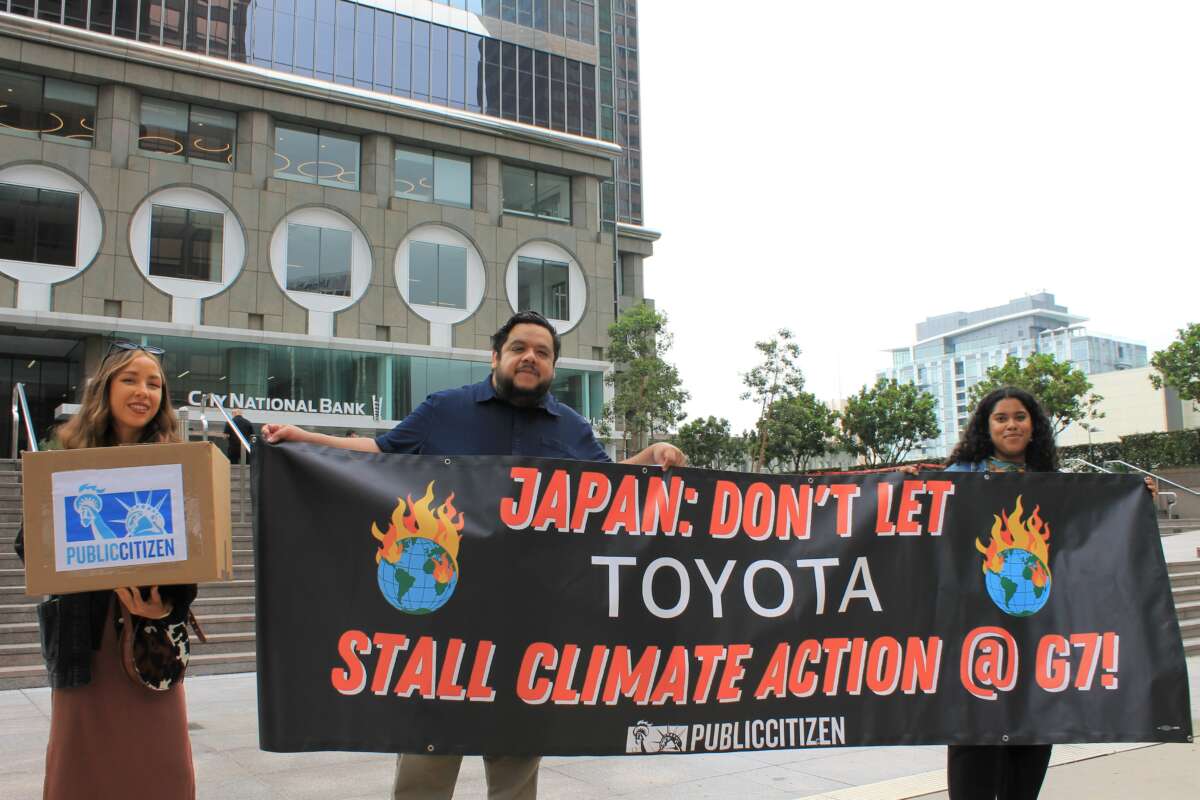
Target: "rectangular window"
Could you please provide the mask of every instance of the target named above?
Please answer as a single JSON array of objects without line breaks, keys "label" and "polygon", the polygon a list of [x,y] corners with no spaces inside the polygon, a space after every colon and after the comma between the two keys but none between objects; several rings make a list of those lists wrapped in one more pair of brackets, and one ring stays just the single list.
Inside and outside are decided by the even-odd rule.
[{"label": "rectangular window", "polygon": [[517,47],[518,87],[518,121],[528,124],[532,124],[534,120],[534,77],[533,73],[534,51],[526,47]]},{"label": "rectangular window", "polygon": [[533,258],[519,257],[518,262],[518,305],[520,310],[531,310],[539,312],[550,319],[563,320],[569,319],[569,269],[566,263]]},{"label": "rectangular window", "polygon": [[33,137],[49,137],[88,146],[93,143],[97,100],[97,91],[94,86],[0,70],[0,94],[4,98],[0,105],[0,126],[7,132]]},{"label": "rectangular window", "polygon": [[152,208],[150,239],[150,274],[155,276],[217,282],[221,282],[224,217],[222,213],[179,208],[154,204]]},{"label": "rectangular window", "polygon": [[501,43],[497,40],[488,38],[483,40],[484,97],[483,102],[484,114],[499,117],[501,113],[500,97],[501,91]]},{"label": "rectangular window", "polygon": [[145,96],[141,103],[138,146],[140,150],[191,162],[232,167],[238,116],[233,112],[196,106]]},{"label": "rectangular window", "polygon": [[483,55],[484,41],[482,37],[472,34],[466,34],[466,53],[465,74],[466,86],[465,93],[467,110],[479,112],[483,109]]},{"label": "rectangular window", "polygon": [[430,23],[418,20],[412,20],[412,76],[411,95],[414,99],[429,100]]},{"label": "rectangular window", "polygon": [[550,124],[550,103],[549,54],[541,51],[534,51],[534,87],[535,107],[534,124],[538,126],[548,128]]},{"label": "rectangular window", "polygon": [[360,146],[359,137],[276,123],[275,177],[339,188],[359,190],[359,174]]},{"label": "rectangular window", "polygon": [[553,130],[566,131],[566,89],[565,80],[566,59],[561,56],[550,55],[550,126]]},{"label": "rectangular window", "polygon": [[350,296],[350,283],[351,235],[349,231],[289,223],[287,249],[287,290],[344,296]]},{"label": "rectangular window", "polygon": [[504,164],[502,173],[503,195],[503,207],[505,212],[531,215],[550,220],[569,222],[571,209],[570,186],[570,177]]},{"label": "rectangular window", "polygon": [[471,193],[471,160],[467,157],[401,146],[397,146],[395,153],[394,192],[396,196],[413,200],[465,207],[470,207]]},{"label": "rectangular window", "polygon": [[440,25],[432,25],[430,41],[430,93],[432,102],[441,105],[446,105],[449,95],[448,56],[449,50],[448,29]]},{"label": "rectangular window", "polygon": [[77,193],[0,183],[0,259],[72,267],[76,266],[76,247],[79,197]]},{"label": "rectangular window", "polygon": [[504,119],[517,120],[517,66],[516,62],[517,46],[507,42],[501,42],[502,57],[501,68],[501,114]]},{"label": "rectangular window", "polygon": [[570,177],[551,173],[539,172],[537,176],[537,198],[536,213],[538,217],[562,221],[570,221],[571,212],[570,185]]},{"label": "rectangular window", "polygon": [[442,307],[466,309],[466,282],[467,252],[464,247],[415,241],[410,244],[409,265],[409,301],[414,304]]},{"label": "rectangular window", "polygon": [[392,78],[393,24],[392,19],[393,15],[380,9],[375,10],[375,45],[374,90],[390,94]]}]

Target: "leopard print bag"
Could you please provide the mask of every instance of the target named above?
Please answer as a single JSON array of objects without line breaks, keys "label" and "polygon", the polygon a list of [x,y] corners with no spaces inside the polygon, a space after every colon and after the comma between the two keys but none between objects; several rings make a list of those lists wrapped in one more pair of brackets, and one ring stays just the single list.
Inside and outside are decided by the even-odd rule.
[{"label": "leopard print bag", "polygon": [[189,621],[202,643],[205,638],[196,621],[193,613],[189,610],[186,621],[172,622],[142,617],[130,612],[118,595],[116,627],[120,641],[121,661],[125,672],[134,683],[155,691],[166,691],[183,680],[190,658],[191,647],[187,627]]}]

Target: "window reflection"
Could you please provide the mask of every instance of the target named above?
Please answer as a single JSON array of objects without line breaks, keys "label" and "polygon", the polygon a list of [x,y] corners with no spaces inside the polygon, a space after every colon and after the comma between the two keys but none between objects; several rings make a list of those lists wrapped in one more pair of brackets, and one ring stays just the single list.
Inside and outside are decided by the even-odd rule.
[{"label": "window reflection", "polygon": [[0,183],[0,259],[72,267],[76,265],[76,247],[79,195],[75,193],[27,186]]},{"label": "window reflection", "polygon": [[275,177],[327,186],[357,190],[359,183],[359,137],[276,123]]},{"label": "window reflection", "polygon": [[350,296],[351,231],[290,223],[288,227],[287,256],[287,290],[343,296]]},{"label": "window reflection", "polygon": [[150,274],[156,276],[216,282],[221,281],[224,217],[223,213],[179,208],[154,204],[152,208],[150,240]]},{"label": "window reflection", "polygon": [[414,241],[410,243],[408,300],[413,304],[448,308],[466,309],[466,286],[467,252],[465,247]]},{"label": "window reflection", "polygon": [[550,319],[569,320],[569,268],[566,263],[534,258],[518,257],[517,290],[518,309],[537,311]]},{"label": "window reflection", "polygon": [[0,128],[7,132],[33,137],[52,137],[87,146],[93,144],[97,93],[95,86],[0,70]]},{"label": "window reflection", "polygon": [[150,97],[143,97],[140,112],[138,147],[143,151],[191,162],[231,167],[234,159],[234,143],[236,139],[237,115],[233,112],[196,106]]},{"label": "window reflection", "polygon": [[506,213],[527,214],[550,220],[569,222],[571,211],[570,177],[505,164],[502,171],[503,193],[503,208]]}]

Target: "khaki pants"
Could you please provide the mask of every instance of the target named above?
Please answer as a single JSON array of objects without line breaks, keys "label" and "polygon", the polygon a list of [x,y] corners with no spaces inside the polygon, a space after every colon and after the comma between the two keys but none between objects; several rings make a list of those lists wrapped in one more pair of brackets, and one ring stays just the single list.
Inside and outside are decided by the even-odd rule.
[{"label": "khaki pants", "polygon": [[[398,756],[392,800],[449,800],[453,795],[463,756],[447,755],[402,754]],[[501,757],[483,756],[489,800],[537,800],[537,776],[540,756],[523,757],[517,756]]]}]

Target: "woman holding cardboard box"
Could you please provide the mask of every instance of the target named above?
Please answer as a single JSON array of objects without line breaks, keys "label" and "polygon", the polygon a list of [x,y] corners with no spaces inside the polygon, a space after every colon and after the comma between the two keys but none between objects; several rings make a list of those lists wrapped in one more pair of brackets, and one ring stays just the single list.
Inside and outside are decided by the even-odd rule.
[{"label": "woman holding cardboard box", "polygon": [[[52,691],[51,729],[47,751],[44,793],[46,800],[82,797],[121,800],[142,796],[149,790],[156,797],[194,798],[195,785],[179,654],[170,652],[197,591],[194,584],[57,595],[39,606],[39,622]],[[161,349],[116,341],[88,383],[77,415],[59,427],[50,446],[67,449],[181,441],[160,360]],[[152,652],[156,640],[168,643],[167,652]],[[24,553],[20,536],[17,553]]]}]

